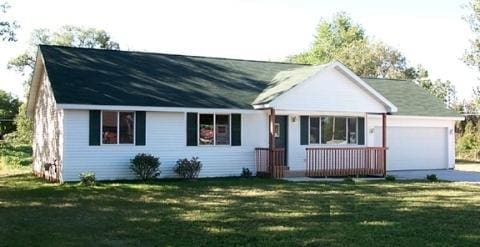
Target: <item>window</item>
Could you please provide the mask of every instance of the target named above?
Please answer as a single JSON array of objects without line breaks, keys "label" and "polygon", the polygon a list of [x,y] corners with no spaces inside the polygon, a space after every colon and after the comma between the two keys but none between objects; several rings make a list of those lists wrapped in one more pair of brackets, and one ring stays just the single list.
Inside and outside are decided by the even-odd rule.
[{"label": "window", "polygon": [[120,125],[119,134],[119,143],[124,144],[133,144],[134,142],[134,113],[132,112],[120,112],[119,115],[119,121]]},{"label": "window", "polygon": [[347,122],[347,118],[343,117],[334,117],[334,127],[333,131],[334,133],[334,137],[331,141],[331,144],[346,144],[347,142],[347,128],[346,130],[347,125],[346,120]]},{"label": "window", "polygon": [[219,145],[229,145],[230,143],[230,130],[229,115],[216,115],[216,119],[215,124],[216,128],[215,136],[216,144]]},{"label": "window", "polygon": [[231,130],[230,115],[220,114],[199,114],[199,127],[198,131],[199,135],[199,145],[230,145],[231,134]]},{"label": "window", "polygon": [[200,114],[199,121],[199,137],[200,145],[213,145],[214,143],[214,115],[212,114]]},{"label": "window", "polygon": [[346,136],[346,119],[348,118],[342,117],[335,117],[330,116],[326,117],[322,117],[322,144],[345,144],[347,143]]},{"label": "window", "polygon": [[117,112],[108,112],[104,111],[103,113],[102,111],[102,143],[105,144],[116,144],[117,142],[118,131],[117,124],[118,123],[117,118]]},{"label": "window", "polygon": [[274,132],[273,130],[274,134],[274,138],[279,138],[280,136],[280,123],[274,123]]},{"label": "window", "polygon": [[315,117],[311,116],[313,117],[309,117],[308,126],[308,144],[325,144],[329,145],[344,144],[359,144],[359,133],[363,136],[363,131],[359,131],[359,118],[363,123],[363,118],[353,117],[339,117],[333,116]]},{"label": "window", "polygon": [[357,142],[357,135],[358,131],[357,118],[348,118],[348,143],[351,144],[356,144]]},{"label": "window", "polygon": [[310,117],[310,139],[310,144],[319,144],[320,142],[320,118],[318,117]]},{"label": "window", "polygon": [[134,144],[134,120],[135,116],[134,112],[124,112],[106,111],[102,111],[102,144]]}]

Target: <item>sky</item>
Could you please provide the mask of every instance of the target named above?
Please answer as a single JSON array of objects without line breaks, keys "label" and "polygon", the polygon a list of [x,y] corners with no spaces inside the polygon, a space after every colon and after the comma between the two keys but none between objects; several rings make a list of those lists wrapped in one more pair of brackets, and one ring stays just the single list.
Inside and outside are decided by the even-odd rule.
[{"label": "sky", "polygon": [[463,18],[469,11],[463,7],[468,0],[338,0],[334,1],[328,0],[245,0],[159,1],[137,0],[133,1],[87,0],[78,1],[46,0],[39,1],[25,0],[8,0],[11,6],[6,17],[15,19],[21,26],[17,33],[18,41],[14,43],[0,42],[0,88],[20,97],[24,96],[23,82],[24,78],[16,72],[5,69],[9,60],[27,49],[31,30],[38,28],[56,29],[64,25],[71,25],[104,29],[121,45],[120,49],[181,54],[275,61],[283,61],[287,56],[307,50],[313,41],[315,28],[322,18],[330,18],[339,11],[344,11],[365,28],[367,34],[400,50],[407,58],[411,65],[421,64],[429,71],[431,78],[449,80],[454,84],[461,99],[471,97],[472,87],[479,85],[480,72],[470,68],[460,60],[469,45],[469,41],[473,36]]}]

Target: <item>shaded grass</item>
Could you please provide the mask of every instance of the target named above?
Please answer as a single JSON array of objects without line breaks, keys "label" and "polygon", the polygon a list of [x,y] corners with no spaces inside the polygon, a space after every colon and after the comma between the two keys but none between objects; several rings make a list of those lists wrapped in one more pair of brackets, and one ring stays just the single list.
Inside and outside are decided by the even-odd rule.
[{"label": "shaded grass", "polygon": [[402,245],[415,246],[448,245],[477,246],[480,242],[480,186],[449,183],[364,181],[353,183],[297,183],[266,179],[210,179],[195,181],[183,181],[173,180],[148,183],[128,182],[103,183],[94,187],[83,187],[76,184],[48,184],[28,174],[0,178],[0,245],[54,245],[63,246],[90,245],[121,246],[129,245],[216,246],[248,245],[253,246],[346,246],[381,246]]},{"label": "shaded grass", "polygon": [[0,140],[0,176],[11,175],[21,173],[25,173],[31,171],[32,157],[32,147],[29,145],[14,145]]}]

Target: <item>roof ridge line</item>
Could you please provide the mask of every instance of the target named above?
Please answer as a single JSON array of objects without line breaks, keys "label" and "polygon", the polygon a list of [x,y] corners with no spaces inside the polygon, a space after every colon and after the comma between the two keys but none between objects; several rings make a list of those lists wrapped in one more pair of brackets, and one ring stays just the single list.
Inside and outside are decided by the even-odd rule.
[{"label": "roof ridge line", "polygon": [[372,77],[368,77],[360,76],[360,78],[365,79],[370,79],[383,80],[398,81],[413,82],[413,80],[411,79],[404,79],[388,78],[384,78]]},{"label": "roof ridge line", "polygon": [[135,51],[123,50],[103,49],[97,48],[79,47],[75,47],[59,45],[48,45],[42,44],[38,47],[46,46],[44,47],[54,47],[70,49],[77,49],[90,50],[101,51],[112,52],[131,53],[150,54],[154,55],[158,55],[175,56],[182,57],[203,58],[207,59],[226,60],[240,61],[251,62],[265,63],[280,64],[295,65],[304,66],[312,66],[312,64],[297,63],[277,61],[256,60],[252,59],[229,58],[225,57],[204,56],[198,55],[177,54],[173,53],[156,52],[144,51],[139,51],[133,50]]}]

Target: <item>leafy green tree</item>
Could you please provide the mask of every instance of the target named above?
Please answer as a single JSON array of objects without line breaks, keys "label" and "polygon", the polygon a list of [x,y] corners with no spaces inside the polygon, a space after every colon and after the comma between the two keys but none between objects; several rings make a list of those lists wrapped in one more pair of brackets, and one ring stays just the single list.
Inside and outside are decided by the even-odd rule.
[{"label": "leafy green tree", "polygon": [[32,119],[27,117],[26,112],[26,108],[27,104],[26,103],[22,103],[19,108],[18,113],[15,118],[14,122],[16,125],[16,131],[8,135],[8,140],[14,144],[31,144],[33,139],[33,121]]},{"label": "leafy green tree", "polygon": [[472,93],[473,99],[473,103],[475,106],[477,114],[478,113],[480,113],[480,86],[477,86],[473,88]]},{"label": "leafy green tree", "polygon": [[421,67],[419,68],[415,74],[416,78],[415,82],[422,87],[428,91],[433,95],[443,101],[445,105],[454,110],[456,105],[458,100],[456,96],[456,90],[454,85],[448,80],[443,80],[439,79],[432,81],[428,76],[428,72]]},{"label": "leafy green tree", "polygon": [[310,64],[320,64],[329,62],[333,60],[337,60],[343,63],[358,75],[365,77],[402,79],[413,79],[415,69],[408,66],[406,59],[400,51],[381,42],[375,41],[366,36],[364,28],[355,22],[346,14],[342,12],[335,15],[331,21],[323,20],[318,24],[314,42],[308,51],[287,58],[292,62]]},{"label": "leafy green tree", "polygon": [[408,64],[405,56],[398,50],[384,43],[372,39],[366,35],[363,27],[355,22],[346,14],[342,12],[335,15],[332,20],[323,20],[318,24],[314,42],[308,51],[287,58],[292,62],[308,64],[320,64],[329,62],[333,60],[337,60],[343,63],[359,76],[366,77],[396,79],[408,79],[413,80],[432,94],[440,99],[448,106],[452,106],[456,99],[456,93],[455,88],[451,82],[438,79],[433,82],[428,76],[428,71],[421,66],[413,67]]},{"label": "leafy green tree", "polygon": [[9,61],[8,68],[19,72],[23,75],[29,75],[33,70],[35,62],[37,46],[41,44],[48,45],[56,45],[73,47],[92,48],[118,50],[120,47],[118,43],[112,40],[111,36],[104,30],[92,28],[86,28],[66,25],[54,31],[47,29],[36,29],[32,32],[29,44],[30,44],[28,49]]},{"label": "leafy green tree", "polygon": [[15,31],[19,26],[15,21],[11,21],[4,19],[4,15],[5,15],[10,6],[7,2],[2,2],[4,3],[0,3],[0,40],[5,41],[16,41],[16,36]]},{"label": "leafy green tree", "polygon": [[[71,26],[64,26],[59,29],[54,31],[47,29],[37,29],[33,31],[29,42],[30,46],[28,49],[9,61],[8,68],[16,71],[27,77],[24,83],[25,89],[28,92],[30,85],[36,57],[37,46],[41,44],[56,45],[87,48],[112,49],[119,50],[119,44],[112,40],[111,36],[106,31],[93,28],[87,28]],[[33,123],[26,115],[26,104],[22,104],[18,110],[18,114],[15,119],[15,122],[17,126],[17,131],[11,135],[11,139],[18,143],[31,143],[33,134]]]},{"label": "leafy green tree", "polygon": [[19,100],[15,97],[8,93],[0,89],[0,139],[3,139],[4,135],[15,131],[15,122],[13,121],[18,112],[20,104]]},{"label": "leafy green tree", "polygon": [[465,52],[463,59],[466,64],[476,68],[480,71],[480,0],[471,0],[465,7],[471,11],[464,19],[468,24],[471,30],[474,34],[474,38],[470,40],[470,46]]}]

